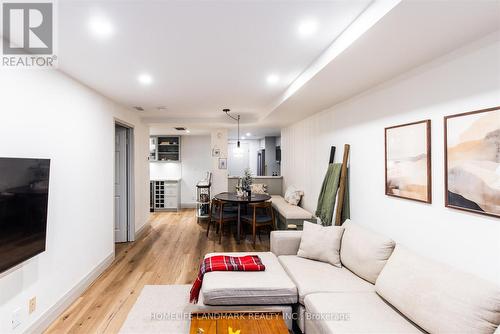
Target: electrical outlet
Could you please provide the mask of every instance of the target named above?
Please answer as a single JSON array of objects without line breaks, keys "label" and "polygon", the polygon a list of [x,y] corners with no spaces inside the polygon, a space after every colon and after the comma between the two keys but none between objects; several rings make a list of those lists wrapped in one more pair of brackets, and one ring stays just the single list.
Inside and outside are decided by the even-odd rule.
[{"label": "electrical outlet", "polygon": [[21,323],[21,309],[19,308],[14,311],[12,315],[12,320],[11,325],[12,323],[12,329],[14,329],[18,327]]},{"label": "electrical outlet", "polygon": [[34,297],[29,300],[29,314],[31,314],[36,311],[37,304],[36,301],[36,297]]}]

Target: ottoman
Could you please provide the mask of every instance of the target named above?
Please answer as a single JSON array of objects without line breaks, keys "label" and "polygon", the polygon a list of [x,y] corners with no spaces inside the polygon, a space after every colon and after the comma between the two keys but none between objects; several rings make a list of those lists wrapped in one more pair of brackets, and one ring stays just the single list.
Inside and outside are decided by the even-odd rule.
[{"label": "ottoman", "polygon": [[291,279],[290,279],[274,254],[270,252],[236,252],[232,253],[209,253],[205,257],[216,255],[238,256],[253,255],[258,255],[267,269],[261,272],[211,272],[204,275],[201,291],[201,297],[204,305],[289,305],[297,303],[298,299],[297,288]]}]

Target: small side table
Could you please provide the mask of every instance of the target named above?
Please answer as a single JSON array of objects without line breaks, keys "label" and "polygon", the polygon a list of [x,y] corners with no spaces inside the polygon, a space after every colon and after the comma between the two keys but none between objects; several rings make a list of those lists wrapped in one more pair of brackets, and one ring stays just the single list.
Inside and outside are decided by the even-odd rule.
[{"label": "small side table", "polygon": [[209,218],[210,207],[211,193],[210,188],[211,190],[211,185],[210,181],[201,181],[197,183],[196,212],[196,216],[198,220],[205,219]]}]

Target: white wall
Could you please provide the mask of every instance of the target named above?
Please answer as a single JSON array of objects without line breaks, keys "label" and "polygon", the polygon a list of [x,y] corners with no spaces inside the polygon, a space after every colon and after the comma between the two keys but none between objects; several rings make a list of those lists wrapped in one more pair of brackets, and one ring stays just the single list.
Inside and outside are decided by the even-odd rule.
[{"label": "white wall", "polygon": [[[114,209],[113,205],[114,187],[114,134],[115,118],[135,127],[135,195],[136,230],[147,222],[149,194],[147,159],[148,153],[148,130],[135,115],[86,87],[57,71],[20,70],[16,71],[1,71],[0,79],[0,157],[35,157],[51,159],[47,239],[47,251],[19,266],[0,275],[0,333],[12,332],[11,317],[14,310],[21,308],[22,324],[13,331],[17,333],[25,331],[72,289],[105,260],[114,255]],[[37,311],[28,316],[28,299],[37,296]]]},{"label": "white wall", "polygon": [[182,166],[181,162],[150,162],[150,180],[178,179],[182,178]]},{"label": "white wall", "polygon": [[258,159],[257,161],[258,156],[258,152],[260,149],[260,140],[248,140],[249,146],[249,167],[253,175],[257,175],[258,163]]},{"label": "white wall", "polygon": [[[246,156],[244,160],[249,160],[246,168],[250,168],[252,174],[257,175],[257,155],[260,148],[260,139],[253,139],[251,140],[241,140],[241,146],[247,148],[240,153]],[[235,150],[237,143],[236,141],[229,141],[228,146],[228,168],[230,176],[242,176],[243,174],[244,168],[236,168],[232,168],[234,164],[232,163],[235,158],[232,154]]]},{"label": "white wall", "polygon": [[206,135],[206,136],[182,136],[181,153],[182,176],[181,185],[181,202],[183,207],[194,207],[196,203],[196,184],[202,179],[206,177],[206,173],[211,171],[211,159],[210,136]]},{"label": "white wall", "polygon": [[[228,169],[219,169],[219,157],[212,157],[211,161],[212,183],[212,188],[211,190],[213,194],[217,194],[222,192],[226,192],[228,188]],[[211,131],[211,152],[214,148],[218,148],[220,151],[220,158],[228,158],[228,129],[220,129]]]},{"label": "white wall", "polygon": [[250,150],[249,143],[244,142],[240,142],[240,147],[238,148],[236,142],[228,142],[228,176],[242,176],[245,169],[249,168],[249,159],[250,155],[249,152]]},{"label": "white wall", "polygon": [[[283,155],[282,170],[286,186],[293,184],[305,191],[303,206],[314,213],[319,192],[328,163],[330,146],[337,146],[337,160],[341,159],[345,142],[351,145],[351,215],[354,221],[372,228],[421,253],[496,282],[500,282],[500,219],[444,208],[443,133],[443,116],[500,105],[500,43],[498,35],[492,35],[414,70],[400,77],[282,130],[282,141]],[[384,196],[384,127],[421,120],[432,119],[432,154],[433,204],[430,205]]]}]

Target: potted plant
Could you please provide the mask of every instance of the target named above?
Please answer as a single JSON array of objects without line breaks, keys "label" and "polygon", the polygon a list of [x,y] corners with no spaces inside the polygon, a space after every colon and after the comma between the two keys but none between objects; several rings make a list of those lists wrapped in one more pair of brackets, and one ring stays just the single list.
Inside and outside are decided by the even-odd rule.
[{"label": "potted plant", "polygon": [[247,195],[250,199],[251,195],[252,176],[252,174],[250,168],[247,168],[244,170],[244,174],[242,178],[242,189],[247,192]]}]

